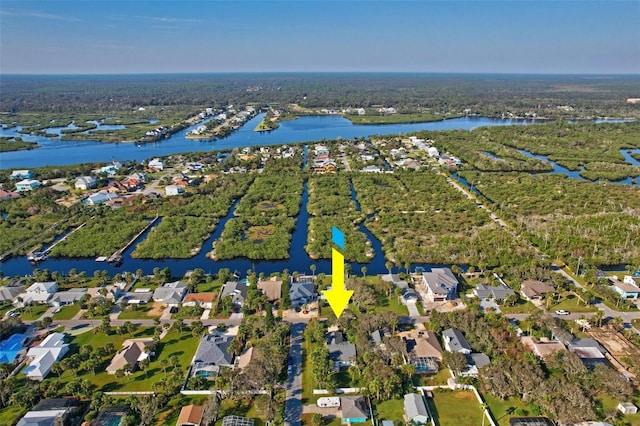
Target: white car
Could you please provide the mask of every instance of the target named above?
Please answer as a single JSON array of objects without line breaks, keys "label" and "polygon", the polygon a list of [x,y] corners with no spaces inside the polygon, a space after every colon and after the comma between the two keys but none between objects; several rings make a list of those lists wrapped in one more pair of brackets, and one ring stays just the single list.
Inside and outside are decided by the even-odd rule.
[{"label": "white car", "polygon": [[565,310],[556,310],[555,313],[557,315],[570,315],[570,312]]}]

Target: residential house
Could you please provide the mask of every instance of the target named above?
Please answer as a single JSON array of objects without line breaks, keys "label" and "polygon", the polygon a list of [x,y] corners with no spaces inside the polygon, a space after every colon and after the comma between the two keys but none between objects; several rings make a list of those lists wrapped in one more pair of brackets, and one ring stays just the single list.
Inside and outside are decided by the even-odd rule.
[{"label": "residential house", "polygon": [[165,188],[165,194],[168,196],[173,196],[183,194],[184,190],[182,186],[174,185],[167,185]]},{"label": "residential house", "polygon": [[75,183],[75,189],[82,190],[84,190],[93,189],[97,187],[97,179],[93,176],[81,176],[76,178]]},{"label": "residential house", "polygon": [[164,170],[164,165],[162,161],[158,158],[154,158],[148,162],[148,169],[151,171],[160,171]]},{"label": "residential house", "polygon": [[154,291],[153,296],[153,300],[156,302],[161,302],[167,306],[179,306],[181,303],[187,292],[187,286],[184,282],[180,281],[175,281],[177,282],[166,283],[161,286]]},{"label": "residential house", "polygon": [[229,350],[230,344],[234,337],[232,336],[221,336],[214,334],[203,335],[193,360],[191,374],[193,376],[198,376],[207,378],[218,374],[221,367],[234,368],[234,356]]},{"label": "residential house", "polygon": [[118,162],[114,162],[110,164],[101,168],[96,171],[97,174],[108,175],[112,176],[116,174],[122,167],[122,163]]},{"label": "residential house", "polygon": [[6,191],[2,189],[0,189],[0,201],[4,200],[8,200],[20,197],[20,194],[16,192],[10,191]]},{"label": "residential house", "polygon": [[404,417],[407,423],[412,424],[428,424],[429,417],[425,402],[420,394],[412,393],[404,395]]},{"label": "residential house", "polygon": [[639,286],[640,286],[640,275],[625,275],[623,279],[623,282],[634,285]]},{"label": "residential house", "polygon": [[326,161],[314,162],[314,163],[312,167],[312,171],[318,173],[335,173],[337,170],[337,164],[332,160],[324,160]]},{"label": "residential house", "polygon": [[34,176],[32,171],[30,170],[13,170],[10,176],[11,181],[12,180],[21,180],[30,179]]},{"label": "residential house", "polygon": [[153,292],[149,289],[137,289],[132,292],[127,292],[121,299],[130,305],[143,305],[148,303],[152,300]]},{"label": "residential house", "polygon": [[232,297],[234,307],[239,310],[243,306],[245,298],[246,298],[249,285],[245,279],[241,281],[230,281],[224,284],[223,287],[221,297],[222,298],[229,296]]},{"label": "residential house", "polygon": [[66,291],[56,292],[51,298],[48,302],[50,306],[55,307],[59,307],[75,303],[81,301],[84,296],[87,292],[87,289],[83,288],[73,288]]},{"label": "residential house", "polygon": [[429,301],[434,302],[457,299],[458,280],[449,268],[432,268],[430,272],[422,272],[422,283],[425,287]]},{"label": "residential house", "polygon": [[429,157],[437,157],[439,156],[439,152],[437,148],[432,146],[427,149],[427,152]]},{"label": "residential house", "polygon": [[38,180],[30,179],[26,179],[16,183],[16,190],[17,192],[21,192],[30,191],[41,186],[41,184]]},{"label": "residential house", "polygon": [[340,399],[341,406],[340,413],[342,418],[341,422],[342,424],[361,423],[365,423],[369,417],[369,411],[365,399],[361,396],[342,396]]},{"label": "residential house", "polygon": [[530,336],[521,336],[521,342],[533,352],[539,358],[543,359],[551,355],[556,352],[561,351],[566,351],[566,347],[562,342],[549,340],[549,339],[544,337],[539,340],[534,337]]},{"label": "residential house", "polygon": [[152,347],[154,343],[152,339],[128,339],[123,342],[123,349],[115,355],[106,370],[108,374],[116,374],[117,371],[129,366],[130,372],[134,372],[139,362],[149,357],[152,353],[148,352],[148,348]]},{"label": "residential house", "polygon": [[332,331],[327,334],[327,346],[331,360],[334,362],[334,368],[337,369],[344,367],[352,366],[356,364],[356,348],[354,344],[344,339],[342,332],[338,331]]},{"label": "residential house", "polygon": [[123,419],[128,415],[130,410],[128,406],[119,405],[105,408],[101,410],[95,418],[91,422],[91,426],[107,426],[120,425]]},{"label": "residential house", "polygon": [[438,362],[442,360],[442,354],[443,350],[437,337],[433,331],[428,330],[424,331],[412,332],[404,336],[403,339],[406,345],[407,351],[409,358],[408,362],[416,367],[416,373],[427,374],[433,374],[437,373],[439,369]]},{"label": "residential house", "polygon": [[65,335],[61,333],[56,332],[49,335],[38,345],[28,350],[27,356],[31,361],[29,365],[23,372],[29,379],[41,381],[47,376],[55,362],[63,358],[68,350],[68,344],[64,343],[64,339]]},{"label": "residential house", "polygon": [[270,302],[278,301],[281,297],[281,290],[283,281],[281,277],[274,276],[266,280],[259,280],[257,284],[257,288],[261,290],[267,297]]},{"label": "residential house", "polygon": [[624,414],[635,414],[638,412],[638,408],[633,403],[629,402],[621,402],[617,405],[617,409]]},{"label": "residential house", "polygon": [[314,148],[314,152],[315,156],[326,155],[330,155],[330,151],[329,148],[324,145],[316,145]]},{"label": "residential house", "polygon": [[31,410],[26,413],[18,422],[15,426],[48,426],[74,424],[72,419],[81,414],[82,407],[78,400],[71,398],[48,398],[42,400]]},{"label": "residential house", "polygon": [[19,294],[24,292],[25,286],[23,285],[14,286],[8,285],[10,286],[0,286],[0,302],[13,302],[14,300]]},{"label": "residential house", "polygon": [[515,292],[509,287],[502,283],[496,286],[490,286],[485,283],[479,283],[475,289],[473,290],[473,294],[481,300],[504,300],[511,296],[515,296]]},{"label": "residential house", "polygon": [[202,293],[191,293],[187,294],[183,300],[182,305],[186,307],[191,307],[196,306],[200,307],[204,309],[211,309],[216,295],[216,293],[212,292],[206,292]]},{"label": "residential house", "polygon": [[546,293],[553,292],[554,290],[552,287],[540,281],[534,280],[530,280],[521,282],[521,295],[527,300],[531,301],[538,300],[542,300]]},{"label": "residential house", "polygon": [[291,302],[291,306],[294,308],[300,307],[313,301],[316,299],[317,295],[316,291],[317,291],[316,285],[312,282],[296,282],[292,283],[289,290],[289,294]]},{"label": "residential house", "polygon": [[119,197],[115,194],[111,193],[107,191],[100,191],[90,195],[83,200],[83,204],[93,206],[101,204],[106,203]]},{"label": "residential house", "polygon": [[490,358],[486,354],[482,353],[472,353],[466,354],[467,364],[467,368],[459,373],[460,376],[471,377],[477,377],[479,372],[480,368],[490,363]]},{"label": "residential house", "polygon": [[574,353],[588,366],[592,366],[596,364],[606,362],[606,350],[595,340],[591,338],[576,338],[567,345],[568,350]]},{"label": "residential house", "polygon": [[254,419],[242,417],[242,416],[231,415],[229,416],[225,416],[222,420],[222,426],[254,426]]},{"label": "residential house", "polygon": [[108,184],[107,188],[107,192],[111,193],[111,194],[128,192],[128,188],[126,184],[123,182],[117,181],[113,181]]},{"label": "residential house", "polygon": [[125,185],[127,185],[130,190],[136,190],[142,188],[146,182],[147,178],[147,174],[136,172],[129,176],[124,180]]},{"label": "residential house", "polygon": [[20,293],[15,299],[13,304],[17,307],[23,307],[32,303],[48,303],[49,299],[55,294],[58,288],[57,282],[53,281],[48,282],[36,282],[29,287],[27,289],[24,293]]},{"label": "residential house", "polygon": [[469,344],[466,340],[463,334],[460,330],[454,328],[450,328],[442,332],[444,342],[444,346],[447,351],[452,352],[459,352],[465,354],[470,354],[472,350]]},{"label": "residential house", "polygon": [[621,299],[625,300],[632,299],[636,299],[640,298],[640,289],[635,283],[631,283],[623,281],[621,281],[617,280],[612,280],[613,289],[619,294]]},{"label": "residential house", "polygon": [[201,424],[204,411],[204,406],[191,404],[182,408],[177,421],[176,426],[200,426]]}]

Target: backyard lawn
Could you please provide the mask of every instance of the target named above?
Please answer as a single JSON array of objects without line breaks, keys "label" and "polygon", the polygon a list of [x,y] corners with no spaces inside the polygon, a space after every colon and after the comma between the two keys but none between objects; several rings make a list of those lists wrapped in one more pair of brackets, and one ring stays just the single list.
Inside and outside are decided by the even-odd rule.
[{"label": "backyard lawn", "polygon": [[155,309],[150,306],[137,306],[129,305],[119,314],[118,319],[125,320],[148,319],[159,318],[162,312]]},{"label": "backyard lawn", "polygon": [[392,420],[396,424],[402,424],[403,420],[404,410],[404,399],[396,399],[383,402],[375,405],[376,419],[381,422],[383,420]]},{"label": "backyard lawn", "polygon": [[53,320],[69,320],[73,318],[80,310],[81,306],[78,302],[73,304],[61,307],[59,312],[53,314]]},{"label": "backyard lawn", "polygon": [[532,415],[532,413],[528,412],[526,406],[521,399],[511,398],[504,400],[499,399],[487,394],[483,394],[482,396],[487,404],[493,417],[497,422],[499,426],[509,426],[509,418],[513,416],[524,415]]},{"label": "backyard lawn", "polygon": [[[444,426],[475,425],[481,425],[483,416],[482,409],[475,396],[471,391],[459,391],[453,392],[439,389],[433,392],[434,399],[427,399],[431,413],[437,425]],[[460,409],[464,406],[464,410]]]}]

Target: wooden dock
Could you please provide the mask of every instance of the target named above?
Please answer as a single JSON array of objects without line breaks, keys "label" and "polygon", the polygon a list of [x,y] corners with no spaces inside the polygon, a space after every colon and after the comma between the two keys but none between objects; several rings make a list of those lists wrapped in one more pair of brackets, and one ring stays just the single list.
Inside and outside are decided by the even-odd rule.
[{"label": "wooden dock", "polygon": [[122,248],[118,250],[108,257],[107,261],[110,263],[114,263],[118,264],[122,262],[123,258],[123,253],[134,243],[138,240],[138,238],[152,226],[154,225],[159,218],[158,214],[153,220],[138,233]]}]

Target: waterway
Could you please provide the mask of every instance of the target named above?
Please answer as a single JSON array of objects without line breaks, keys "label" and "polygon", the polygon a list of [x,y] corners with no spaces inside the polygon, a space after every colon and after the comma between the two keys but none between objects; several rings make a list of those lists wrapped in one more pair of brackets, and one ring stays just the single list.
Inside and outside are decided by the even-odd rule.
[{"label": "waterway", "polygon": [[[463,129],[470,130],[478,127],[535,124],[541,121],[532,121],[509,119],[493,119],[481,117],[465,117],[434,122],[384,125],[355,125],[341,116],[312,116],[281,122],[279,128],[269,132],[257,132],[253,130],[265,115],[259,114],[229,136],[215,141],[191,139],[185,138],[188,132],[204,123],[200,123],[175,133],[168,138],[152,143],[138,144],[129,142],[115,143],[107,143],[92,141],[64,141],[54,138],[19,134],[21,127],[7,128],[0,128],[0,136],[8,136],[21,137],[26,141],[39,143],[40,148],[26,151],[3,152],[0,156],[0,169],[18,169],[39,167],[49,165],[65,165],[89,162],[101,162],[133,160],[140,161],[158,156],[182,152],[207,151],[217,149],[226,149],[256,145],[270,145],[288,143],[318,141],[325,139],[368,137],[373,135],[409,133],[424,130],[440,130]],[[102,124],[101,130],[107,126]]]}]

